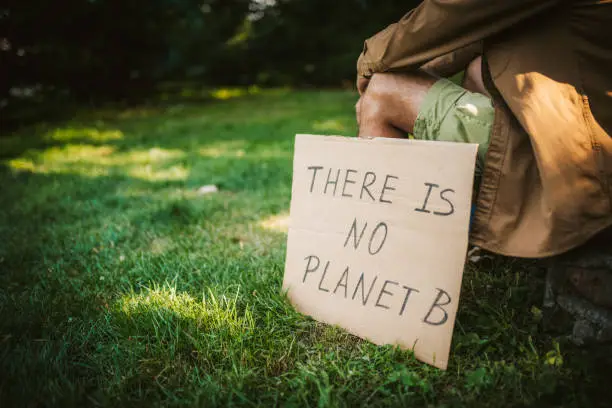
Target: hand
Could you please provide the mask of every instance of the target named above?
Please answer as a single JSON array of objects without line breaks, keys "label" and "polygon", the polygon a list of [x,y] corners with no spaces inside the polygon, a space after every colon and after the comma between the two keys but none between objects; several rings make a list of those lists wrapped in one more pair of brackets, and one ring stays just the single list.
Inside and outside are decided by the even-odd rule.
[{"label": "hand", "polygon": [[369,84],[371,78],[367,78],[362,76],[358,76],[357,81],[357,89],[360,95],[364,94]]}]

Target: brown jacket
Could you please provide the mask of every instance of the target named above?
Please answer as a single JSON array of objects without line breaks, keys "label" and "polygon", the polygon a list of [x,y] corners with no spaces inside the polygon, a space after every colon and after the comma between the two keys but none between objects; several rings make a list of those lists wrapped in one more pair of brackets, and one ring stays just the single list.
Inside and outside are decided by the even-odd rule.
[{"label": "brown jacket", "polygon": [[474,54],[474,48],[482,47],[485,83],[493,98],[496,114],[471,236],[471,243],[501,254],[524,257],[551,256],[571,249],[612,224],[612,25],[612,2],[591,0],[426,0],[396,23],[367,40],[358,62],[358,74],[368,76],[377,72],[416,69],[428,62],[443,75],[458,71]]}]

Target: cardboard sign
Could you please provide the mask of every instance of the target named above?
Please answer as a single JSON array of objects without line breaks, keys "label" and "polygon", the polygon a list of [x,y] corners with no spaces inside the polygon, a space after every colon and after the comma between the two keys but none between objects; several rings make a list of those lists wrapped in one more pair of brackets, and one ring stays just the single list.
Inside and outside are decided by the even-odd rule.
[{"label": "cardboard sign", "polygon": [[294,168],[284,287],[295,309],[320,321],[340,326],[352,333],[380,345],[393,344],[413,350],[419,360],[443,369],[447,366],[467,247],[472,190],[477,144],[388,139],[363,139],[327,136],[296,135]]}]

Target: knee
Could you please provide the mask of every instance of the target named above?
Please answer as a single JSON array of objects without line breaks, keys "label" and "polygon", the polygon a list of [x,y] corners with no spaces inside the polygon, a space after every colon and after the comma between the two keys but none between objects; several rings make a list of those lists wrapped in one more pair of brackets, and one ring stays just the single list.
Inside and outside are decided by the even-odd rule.
[{"label": "knee", "polygon": [[392,77],[396,74],[381,73],[373,75],[367,88],[357,103],[356,108],[357,119],[359,123],[361,118],[376,118],[380,120],[384,119],[385,113],[389,111],[393,104],[394,95],[398,88],[395,84],[396,80]]},{"label": "knee", "polygon": [[370,121],[374,119],[380,120],[384,120],[383,115],[384,111],[384,105],[382,101],[378,98],[373,95],[368,95],[367,91],[358,101],[356,105],[356,113],[357,123],[360,124],[366,121]]},{"label": "knee", "polygon": [[358,103],[358,121],[372,120],[372,121],[389,123],[398,128],[410,131],[426,94],[438,78],[419,70],[410,72],[398,73],[382,73],[373,75],[369,85]]}]

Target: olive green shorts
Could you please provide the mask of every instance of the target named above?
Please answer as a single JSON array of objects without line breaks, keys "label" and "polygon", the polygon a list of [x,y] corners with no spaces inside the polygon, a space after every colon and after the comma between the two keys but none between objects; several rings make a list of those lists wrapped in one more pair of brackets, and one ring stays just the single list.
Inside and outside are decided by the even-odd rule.
[{"label": "olive green shorts", "polygon": [[477,157],[476,170],[477,177],[481,174],[487,149],[488,149],[494,116],[494,109],[490,100],[487,96],[477,93],[473,93],[446,79],[439,79],[430,89],[426,95],[415,123],[413,135],[416,139],[427,140],[475,143],[479,145]]}]

